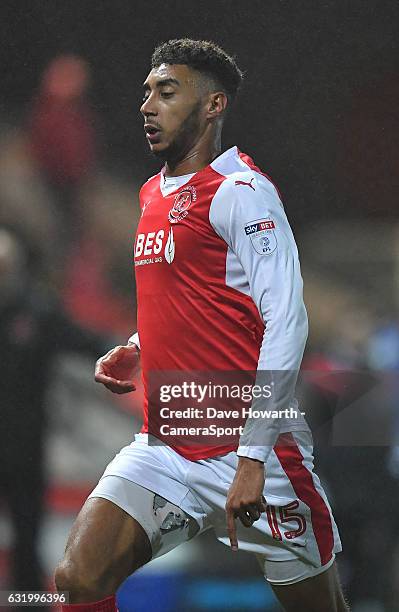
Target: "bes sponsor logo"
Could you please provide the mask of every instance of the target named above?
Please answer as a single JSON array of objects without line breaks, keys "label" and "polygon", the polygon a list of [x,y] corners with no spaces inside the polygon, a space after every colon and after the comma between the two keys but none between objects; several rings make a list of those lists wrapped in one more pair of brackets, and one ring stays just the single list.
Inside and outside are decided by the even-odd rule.
[{"label": "bes sponsor logo", "polygon": [[162,249],[165,232],[162,229],[156,232],[141,233],[137,235],[134,254],[135,258],[143,255],[148,256],[152,255],[156,255],[160,253]]},{"label": "bes sponsor logo", "polygon": [[175,245],[172,227],[166,235],[164,230],[162,229],[155,232],[141,233],[137,234],[134,252],[135,266],[139,266],[156,263],[161,263],[165,260],[168,264],[172,264],[175,253]]}]

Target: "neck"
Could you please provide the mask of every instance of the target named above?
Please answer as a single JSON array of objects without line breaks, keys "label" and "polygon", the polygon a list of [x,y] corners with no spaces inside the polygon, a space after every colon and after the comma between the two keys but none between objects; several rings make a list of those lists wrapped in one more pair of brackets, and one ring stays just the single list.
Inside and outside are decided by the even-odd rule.
[{"label": "neck", "polygon": [[177,160],[167,160],[165,164],[165,176],[170,177],[188,174],[195,173],[207,166],[221,153],[221,133],[213,134],[213,138],[207,138],[206,135],[195,142],[183,157]]}]

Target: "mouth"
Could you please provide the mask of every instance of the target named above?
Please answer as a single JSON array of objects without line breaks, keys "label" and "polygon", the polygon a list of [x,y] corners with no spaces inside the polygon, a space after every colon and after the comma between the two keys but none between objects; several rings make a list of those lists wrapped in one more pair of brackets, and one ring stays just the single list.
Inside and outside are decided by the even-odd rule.
[{"label": "mouth", "polygon": [[157,142],[159,143],[161,130],[157,127],[151,124],[145,124],[144,127],[145,134],[148,141],[153,144]]}]

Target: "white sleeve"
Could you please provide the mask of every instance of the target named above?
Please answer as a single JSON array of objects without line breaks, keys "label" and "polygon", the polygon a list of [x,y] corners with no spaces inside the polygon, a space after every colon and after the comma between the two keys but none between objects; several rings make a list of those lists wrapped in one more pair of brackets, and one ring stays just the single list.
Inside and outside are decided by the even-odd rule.
[{"label": "white sleeve", "polygon": [[[266,178],[251,172],[239,176],[239,180],[225,179],[213,200],[210,212],[210,221],[216,232],[228,244],[230,256],[237,258],[247,281],[247,291],[254,301],[265,324],[265,330],[259,356],[256,384],[272,384],[272,396],[263,407],[279,410],[289,409],[294,399],[296,381],[302,358],[308,331],[307,315],[303,300],[303,286],[297,249],[293,235],[275,187]],[[280,418],[247,418],[237,454],[265,462],[278,437],[280,429]],[[259,409],[265,400],[253,399],[252,408]]]},{"label": "white sleeve", "polygon": [[138,348],[139,349],[141,348],[140,343],[139,336],[138,332],[136,332],[128,339],[128,343],[133,344],[135,344]]}]

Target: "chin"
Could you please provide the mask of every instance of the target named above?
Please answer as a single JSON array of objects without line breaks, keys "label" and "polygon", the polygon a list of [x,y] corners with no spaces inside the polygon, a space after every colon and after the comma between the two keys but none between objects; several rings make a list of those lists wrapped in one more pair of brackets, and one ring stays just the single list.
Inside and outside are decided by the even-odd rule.
[{"label": "chin", "polygon": [[168,159],[168,155],[169,147],[160,143],[157,143],[153,145],[150,145],[150,150],[153,155],[162,161],[166,161]]}]

